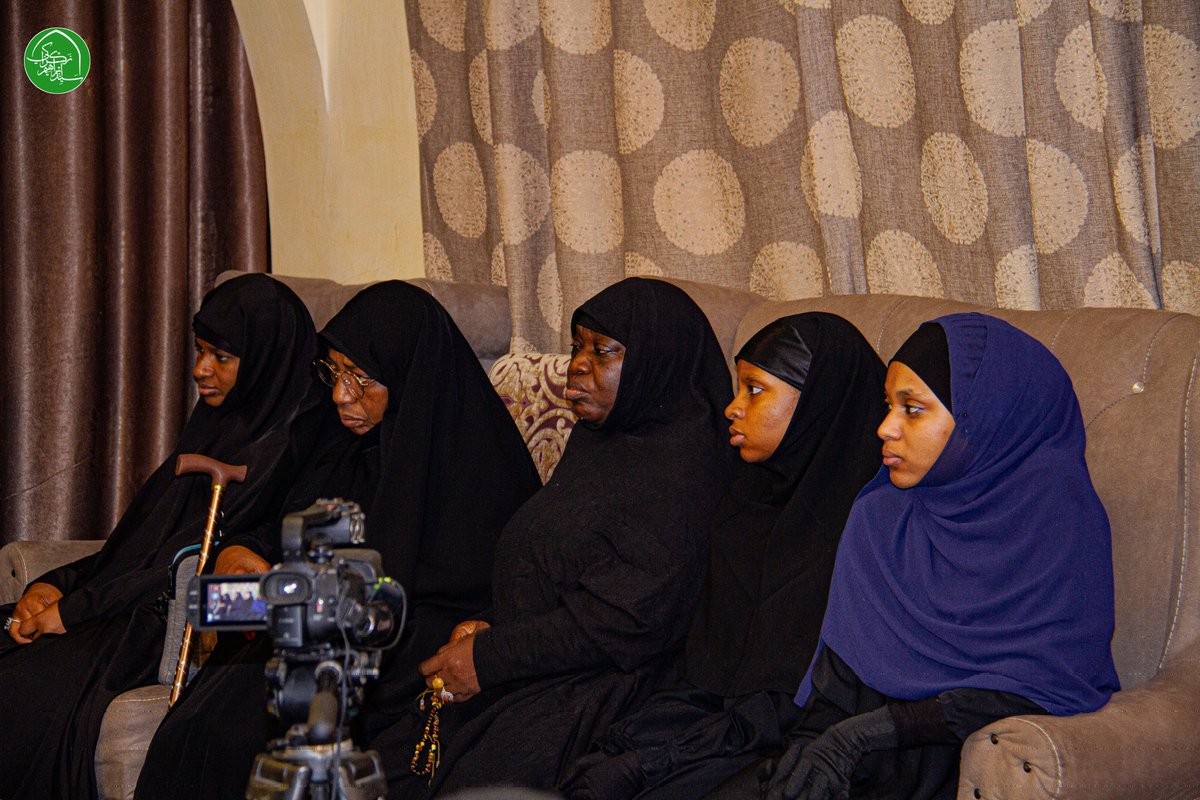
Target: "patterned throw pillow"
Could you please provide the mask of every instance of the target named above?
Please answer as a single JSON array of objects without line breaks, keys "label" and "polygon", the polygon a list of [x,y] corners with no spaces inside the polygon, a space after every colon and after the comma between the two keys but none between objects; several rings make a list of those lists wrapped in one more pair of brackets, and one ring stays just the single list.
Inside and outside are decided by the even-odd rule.
[{"label": "patterned throw pillow", "polygon": [[512,353],[499,357],[489,372],[490,380],[511,414],[529,449],[543,482],[548,481],[560,459],[575,420],[569,404],[564,395],[570,357],[564,354]]}]

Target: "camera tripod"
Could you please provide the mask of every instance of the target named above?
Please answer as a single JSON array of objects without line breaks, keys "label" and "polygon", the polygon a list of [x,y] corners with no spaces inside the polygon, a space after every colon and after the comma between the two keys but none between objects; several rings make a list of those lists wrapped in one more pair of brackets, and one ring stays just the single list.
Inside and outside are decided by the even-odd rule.
[{"label": "camera tripod", "polygon": [[341,663],[331,660],[322,661],[313,668],[305,665],[289,671],[286,662],[274,658],[268,668],[268,682],[278,687],[274,710],[281,719],[303,704],[300,698],[309,697],[307,722],[293,724],[285,736],[270,743],[268,752],[256,756],[245,796],[247,800],[380,800],[386,796],[387,786],[381,759],[375,751],[361,751],[338,722],[347,716],[341,691],[343,675]]}]

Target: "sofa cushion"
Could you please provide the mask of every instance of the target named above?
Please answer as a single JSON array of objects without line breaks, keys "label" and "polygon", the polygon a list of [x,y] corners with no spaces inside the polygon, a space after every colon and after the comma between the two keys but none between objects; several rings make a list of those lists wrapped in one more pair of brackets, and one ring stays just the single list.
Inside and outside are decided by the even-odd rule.
[{"label": "sofa cushion", "polygon": [[103,717],[95,758],[95,769],[98,789],[101,800],[124,800],[133,796],[139,774],[145,760],[148,743],[167,712],[169,687],[153,685],[125,692],[110,703]]},{"label": "sofa cushion", "polygon": [[575,419],[565,395],[567,368],[570,358],[566,354],[504,354],[492,367],[489,376],[493,385],[508,409],[527,444],[543,482],[548,481],[562,454]]}]

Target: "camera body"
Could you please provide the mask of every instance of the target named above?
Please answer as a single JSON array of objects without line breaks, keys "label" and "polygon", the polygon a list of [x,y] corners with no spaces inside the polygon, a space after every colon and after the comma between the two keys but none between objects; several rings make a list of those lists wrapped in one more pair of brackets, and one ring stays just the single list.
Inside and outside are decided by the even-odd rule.
[{"label": "camera body", "polygon": [[308,509],[285,516],[281,532],[283,561],[263,575],[199,575],[188,588],[188,615],[194,629],[224,631],[268,631],[277,649],[325,651],[338,645],[381,650],[393,645],[404,626],[405,604],[403,588],[383,575],[378,551],[352,547],[365,541],[364,515],[357,503],[321,499]]}]

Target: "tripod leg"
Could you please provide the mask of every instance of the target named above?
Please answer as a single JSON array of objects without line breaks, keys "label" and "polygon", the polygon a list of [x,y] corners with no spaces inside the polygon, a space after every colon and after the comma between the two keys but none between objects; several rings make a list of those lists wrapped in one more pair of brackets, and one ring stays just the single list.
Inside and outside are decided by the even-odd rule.
[{"label": "tripod leg", "polygon": [[345,800],[383,800],[387,793],[387,784],[380,756],[374,750],[364,752],[356,749],[342,753],[338,778],[341,789],[341,797]]},{"label": "tripod leg", "polygon": [[312,772],[311,767],[307,764],[288,761],[264,753],[257,756],[254,763],[245,795],[245,800],[306,800],[309,796]]}]

